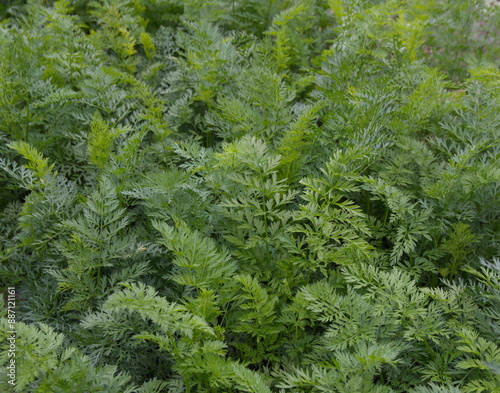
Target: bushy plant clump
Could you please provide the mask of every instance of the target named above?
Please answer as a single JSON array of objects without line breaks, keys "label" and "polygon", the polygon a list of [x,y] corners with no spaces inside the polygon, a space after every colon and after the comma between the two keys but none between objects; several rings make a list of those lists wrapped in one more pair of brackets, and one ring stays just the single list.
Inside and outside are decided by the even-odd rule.
[{"label": "bushy plant clump", "polygon": [[[500,7],[477,0],[103,0],[5,1],[0,9],[0,281],[3,293],[0,337],[1,392],[181,392],[500,393]],[[5,372],[10,361],[6,293],[16,288],[16,385]]]}]

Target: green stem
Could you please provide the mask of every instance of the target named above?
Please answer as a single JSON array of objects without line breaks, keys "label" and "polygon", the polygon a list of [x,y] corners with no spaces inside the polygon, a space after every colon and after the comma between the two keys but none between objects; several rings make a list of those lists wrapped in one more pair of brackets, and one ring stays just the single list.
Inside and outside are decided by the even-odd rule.
[{"label": "green stem", "polygon": [[371,211],[370,194],[366,189],[364,192],[365,194],[366,215],[370,215]]},{"label": "green stem", "polygon": [[31,112],[29,102],[27,105],[27,116],[24,131],[25,135],[24,136],[24,141],[27,142],[28,142],[29,129],[29,125],[31,121]]},{"label": "green stem", "polygon": [[101,265],[98,266],[97,275],[97,285],[98,289],[100,287],[101,273]]},{"label": "green stem", "polygon": [[265,28],[267,29],[268,25],[269,27],[270,21],[271,11],[271,7],[273,0],[268,0],[267,14],[266,17],[266,24]]},{"label": "green stem", "polygon": [[386,207],[385,214],[384,212],[383,224],[384,228],[385,228],[389,215],[389,211],[390,211],[389,207]]},{"label": "green stem", "polygon": [[263,197],[264,217],[264,221],[265,237],[266,253],[266,257],[268,265],[269,265],[270,261],[269,239],[269,231],[268,224],[267,209],[266,202],[264,194],[263,193]]}]

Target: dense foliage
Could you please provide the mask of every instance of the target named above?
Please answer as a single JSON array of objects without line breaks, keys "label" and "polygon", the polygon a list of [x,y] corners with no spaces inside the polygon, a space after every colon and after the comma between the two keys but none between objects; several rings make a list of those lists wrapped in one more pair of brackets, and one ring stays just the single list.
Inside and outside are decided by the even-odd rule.
[{"label": "dense foliage", "polygon": [[1,317],[1,392],[187,392],[500,393],[500,9],[475,0],[148,0],[50,1],[3,1],[0,29],[0,281],[5,298],[9,286],[17,288],[17,377],[15,389],[6,382],[8,319]]}]

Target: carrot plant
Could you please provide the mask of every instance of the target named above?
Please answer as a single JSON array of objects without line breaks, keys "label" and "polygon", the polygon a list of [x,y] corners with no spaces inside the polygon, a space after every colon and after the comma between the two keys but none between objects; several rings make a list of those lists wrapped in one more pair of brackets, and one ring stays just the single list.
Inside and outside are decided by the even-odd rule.
[{"label": "carrot plant", "polygon": [[0,6],[0,280],[2,291],[0,391],[10,392],[179,392],[500,393],[500,132],[499,9],[493,2],[438,0],[209,0],[97,0],[13,0]]}]

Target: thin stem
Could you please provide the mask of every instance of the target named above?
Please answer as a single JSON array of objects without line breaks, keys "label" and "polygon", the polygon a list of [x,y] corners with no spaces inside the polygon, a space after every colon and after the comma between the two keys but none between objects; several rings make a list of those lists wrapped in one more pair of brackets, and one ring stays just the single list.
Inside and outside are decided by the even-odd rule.
[{"label": "thin stem", "polygon": [[264,223],[265,235],[266,255],[267,263],[269,264],[270,263],[270,259],[269,240],[269,231],[268,222],[267,209],[265,196],[266,195],[262,194],[262,199],[264,211]]}]

